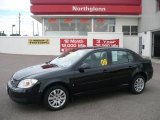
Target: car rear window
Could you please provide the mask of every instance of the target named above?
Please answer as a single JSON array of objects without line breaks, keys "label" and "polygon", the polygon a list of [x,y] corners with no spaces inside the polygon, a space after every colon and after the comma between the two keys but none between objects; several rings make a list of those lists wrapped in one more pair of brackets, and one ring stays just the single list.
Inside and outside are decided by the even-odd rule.
[{"label": "car rear window", "polygon": [[125,63],[129,62],[128,57],[128,53],[125,51],[118,51],[114,50],[116,51],[111,51],[112,59],[112,64],[116,64]]}]

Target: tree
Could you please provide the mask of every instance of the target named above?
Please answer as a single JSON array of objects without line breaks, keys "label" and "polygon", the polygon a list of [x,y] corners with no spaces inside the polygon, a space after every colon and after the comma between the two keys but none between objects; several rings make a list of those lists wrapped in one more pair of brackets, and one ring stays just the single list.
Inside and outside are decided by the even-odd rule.
[{"label": "tree", "polygon": [[0,31],[0,36],[8,36],[3,32],[5,31]]}]

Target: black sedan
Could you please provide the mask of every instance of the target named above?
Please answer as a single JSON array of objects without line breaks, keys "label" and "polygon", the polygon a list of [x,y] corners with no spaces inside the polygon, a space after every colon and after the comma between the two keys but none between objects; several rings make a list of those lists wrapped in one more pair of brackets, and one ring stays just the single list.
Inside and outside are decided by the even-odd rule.
[{"label": "black sedan", "polygon": [[128,85],[132,93],[137,94],[142,93],[145,87],[146,82],[152,78],[153,72],[152,64],[149,59],[145,59],[140,56],[131,50],[119,48],[102,48],[89,47],[85,48],[81,48],[72,50],[62,54],[53,60],[39,65],[29,67],[21,70],[15,73],[10,80],[7,85],[7,90],[10,98],[16,102],[22,103],[39,102],[43,102],[45,107],[51,110],[58,110],[64,108],[64,107],[72,96],[78,94],[84,93],[87,91],[95,91],[106,88],[112,88],[116,86],[124,85]]}]

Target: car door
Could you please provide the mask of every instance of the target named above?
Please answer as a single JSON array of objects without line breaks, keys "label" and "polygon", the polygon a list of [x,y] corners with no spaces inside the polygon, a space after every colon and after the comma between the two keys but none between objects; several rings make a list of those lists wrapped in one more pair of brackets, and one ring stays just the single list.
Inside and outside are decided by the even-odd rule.
[{"label": "car door", "polygon": [[[110,78],[108,74],[109,70],[110,70],[110,66],[108,64],[107,55],[107,51],[97,51],[99,52],[94,52],[89,55],[78,65],[76,70],[75,71],[75,75],[73,76],[71,81],[74,86],[74,91],[79,92],[90,90],[95,90],[101,88],[105,86],[105,80],[109,79]],[[82,71],[78,68],[82,65],[87,63],[89,66],[89,68],[83,69]]]},{"label": "car door", "polygon": [[111,57],[111,69],[110,73],[112,80],[112,85],[114,85],[127,84],[129,81],[131,77],[131,75],[134,70],[135,68],[136,70],[136,67],[134,63],[133,64],[133,59],[134,59],[132,55],[127,51],[123,50],[112,50],[110,51]]}]

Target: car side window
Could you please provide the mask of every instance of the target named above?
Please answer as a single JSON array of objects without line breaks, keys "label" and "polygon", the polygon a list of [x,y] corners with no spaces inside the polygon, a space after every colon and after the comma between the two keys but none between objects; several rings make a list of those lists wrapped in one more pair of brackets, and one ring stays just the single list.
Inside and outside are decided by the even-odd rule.
[{"label": "car side window", "polygon": [[134,60],[134,55],[132,53],[128,52],[128,56],[129,62],[133,62]]},{"label": "car side window", "polygon": [[128,53],[125,51],[118,51],[114,50],[116,51],[111,51],[112,59],[112,64],[118,64],[125,63],[129,62],[128,57]]},{"label": "car side window", "polygon": [[108,64],[107,57],[107,52],[105,51],[101,52],[97,52],[93,53],[86,58],[83,62],[83,63],[87,63],[90,67],[91,68],[95,68],[105,66]]}]

